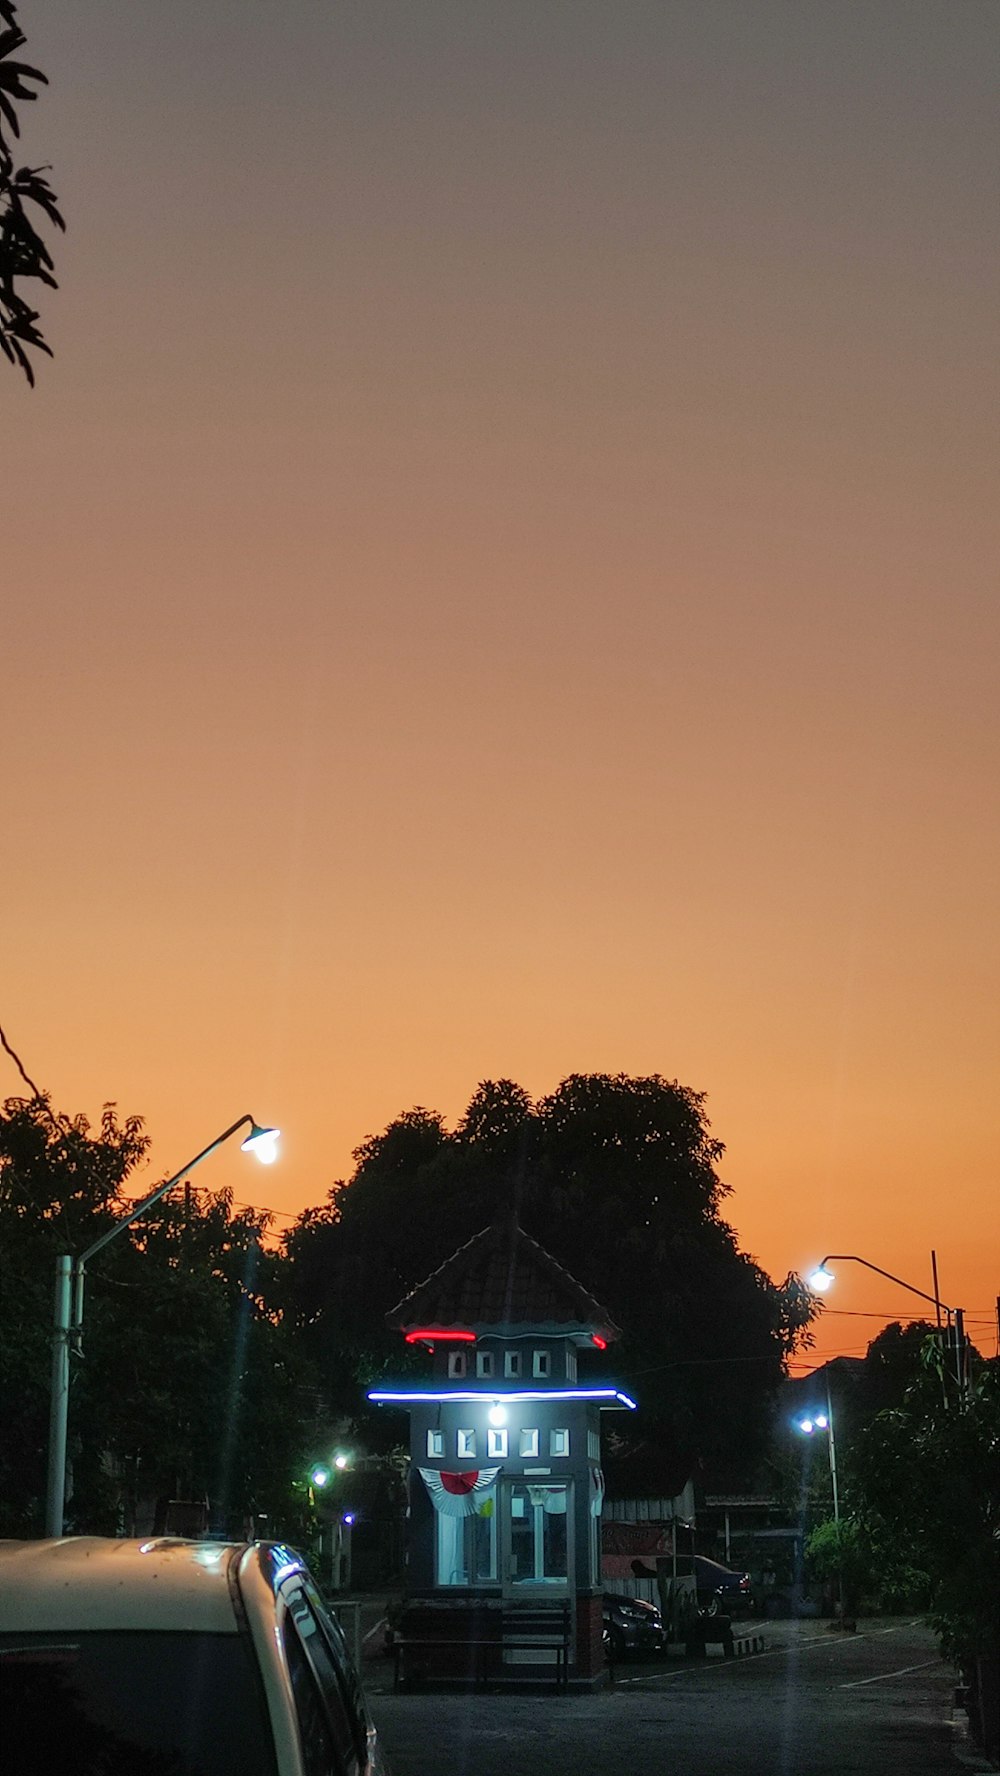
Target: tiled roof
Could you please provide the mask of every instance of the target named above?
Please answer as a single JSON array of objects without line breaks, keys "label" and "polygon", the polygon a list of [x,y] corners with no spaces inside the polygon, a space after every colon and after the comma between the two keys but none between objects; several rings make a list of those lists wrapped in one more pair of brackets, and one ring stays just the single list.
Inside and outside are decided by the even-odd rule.
[{"label": "tiled roof", "polygon": [[529,1328],[538,1332],[596,1334],[609,1343],[621,1335],[604,1307],[510,1217],[494,1222],[461,1247],[386,1316],[388,1325],[406,1331],[417,1327],[466,1328],[481,1333],[486,1329],[499,1334]]}]

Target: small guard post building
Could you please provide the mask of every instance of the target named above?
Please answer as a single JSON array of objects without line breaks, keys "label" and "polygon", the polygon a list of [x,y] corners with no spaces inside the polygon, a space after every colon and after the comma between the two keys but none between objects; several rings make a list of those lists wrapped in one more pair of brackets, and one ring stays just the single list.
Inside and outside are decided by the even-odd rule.
[{"label": "small guard post building", "polygon": [[620,1335],[605,1309],[510,1217],[481,1231],[408,1295],[386,1318],[408,1341],[430,1353],[427,1378],[372,1388],[367,1397],[375,1403],[409,1410],[411,1456],[407,1607],[400,1640],[424,1655],[410,1664],[428,1677],[542,1679],[546,1663],[568,1682],[591,1685],[603,1675],[601,1552],[602,1470],[600,1416],[605,1409],[634,1409],[635,1402],[614,1383],[578,1375],[581,1351],[603,1350]]}]

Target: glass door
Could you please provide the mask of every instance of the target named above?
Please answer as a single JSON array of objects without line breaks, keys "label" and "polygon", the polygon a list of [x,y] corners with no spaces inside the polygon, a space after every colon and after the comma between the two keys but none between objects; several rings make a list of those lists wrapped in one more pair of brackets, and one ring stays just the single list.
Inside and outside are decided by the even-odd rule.
[{"label": "glass door", "polygon": [[513,1598],[529,1592],[566,1593],[572,1588],[572,1483],[536,1483],[518,1479],[508,1479],[503,1482],[502,1533],[504,1592]]}]

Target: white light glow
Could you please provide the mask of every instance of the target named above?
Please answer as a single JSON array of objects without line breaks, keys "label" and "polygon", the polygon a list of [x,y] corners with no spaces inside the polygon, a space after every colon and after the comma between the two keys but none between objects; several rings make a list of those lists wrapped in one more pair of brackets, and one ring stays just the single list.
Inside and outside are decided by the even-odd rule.
[{"label": "white light glow", "polygon": [[262,1164],[269,1165],[274,1163],[278,1156],[277,1145],[281,1130],[274,1128],[263,1128],[255,1125],[241,1145],[241,1149],[246,1152],[252,1152]]},{"label": "white light glow", "polygon": [[488,1416],[490,1424],[496,1427],[504,1426],[507,1422],[508,1416],[506,1408],[496,1401],[489,1411]]},{"label": "white light glow", "polygon": [[822,1294],[827,1292],[835,1279],[834,1274],[823,1266],[818,1266],[808,1278],[808,1285],[812,1292]]}]

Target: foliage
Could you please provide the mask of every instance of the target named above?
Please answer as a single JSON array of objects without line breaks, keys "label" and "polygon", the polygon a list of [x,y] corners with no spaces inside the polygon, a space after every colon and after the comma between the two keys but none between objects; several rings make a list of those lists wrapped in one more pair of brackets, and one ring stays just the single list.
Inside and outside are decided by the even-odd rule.
[{"label": "foliage", "polygon": [[30,385],[35,383],[27,348],[31,347],[53,355],[37,325],[39,314],[16,286],[32,278],[54,289],[53,261],[31,217],[37,210],[60,230],[66,227],[46,177],[47,167],[15,167],[12,142],[20,133],[17,105],[36,100],[33,83],[47,84],[47,78],[40,70],[12,58],[27,41],[17,22],[17,9],[11,0],[0,0],[0,346],[9,361],[22,369]]},{"label": "foliage", "polygon": [[779,1289],[739,1246],[720,1209],[729,1190],[716,1172],[723,1145],[710,1134],[703,1095],[662,1077],[571,1075],[537,1104],[512,1080],[481,1082],[453,1133],[438,1113],[418,1106],[357,1148],[353,1177],[332,1187],[327,1205],[302,1217],[288,1237],[287,1307],[315,1359],[336,1379],[345,1408],[370,1377],[422,1361],[385,1328],[385,1315],[405,1294],[501,1212],[515,1209],[522,1226],[605,1305],[624,1333],[614,1357],[616,1375],[634,1383],[642,1405],[644,1434],[655,1441],[666,1430],[673,1451],[748,1472],[766,1430],[766,1406],[781,1379],[785,1356],[803,1340],[812,1310],[810,1298],[791,1280]]},{"label": "foliage", "polygon": [[840,1596],[843,1616],[856,1618],[861,1599],[871,1575],[868,1549],[858,1524],[849,1518],[838,1521],[829,1518],[816,1525],[805,1541],[805,1555],[809,1569],[816,1578],[834,1585]]},{"label": "foliage", "polygon": [[943,1398],[938,1377],[931,1370],[910,1386],[901,1405],[878,1414],[860,1434],[855,1448],[853,1512],[869,1549],[874,1572],[889,1582],[907,1574],[925,1574],[931,1600],[931,1616],[947,1652],[960,1661],[1000,1651],[1000,1625],[995,1604],[1000,1594],[1000,1372],[995,1362],[974,1364],[965,1411]]},{"label": "foliage", "polygon": [[[306,1398],[313,1379],[271,1305],[280,1259],[260,1248],[268,1218],[249,1209],[235,1213],[228,1193],[200,1195],[191,1189],[168,1196],[105,1248],[88,1272],[82,1350],[73,1360],[69,1425],[72,1481],[67,1513],[77,1527],[106,1531],[130,1526],[138,1498],[209,1497],[221,1518],[235,1521],[264,1509],[279,1524],[289,1504],[291,1478],[308,1453]],[[105,1106],[99,1133],[92,1134],[85,1118],[56,1116],[44,1095],[7,1101],[0,1116],[0,1333],[3,1416],[8,1429],[0,1469],[0,1533],[38,1532],[46,1460],[50,1329],[55,1256],[85,1250],[128,1206],[122,1188],[148,1148],[138,1117],[119,1122],[113,1106]]]}]

